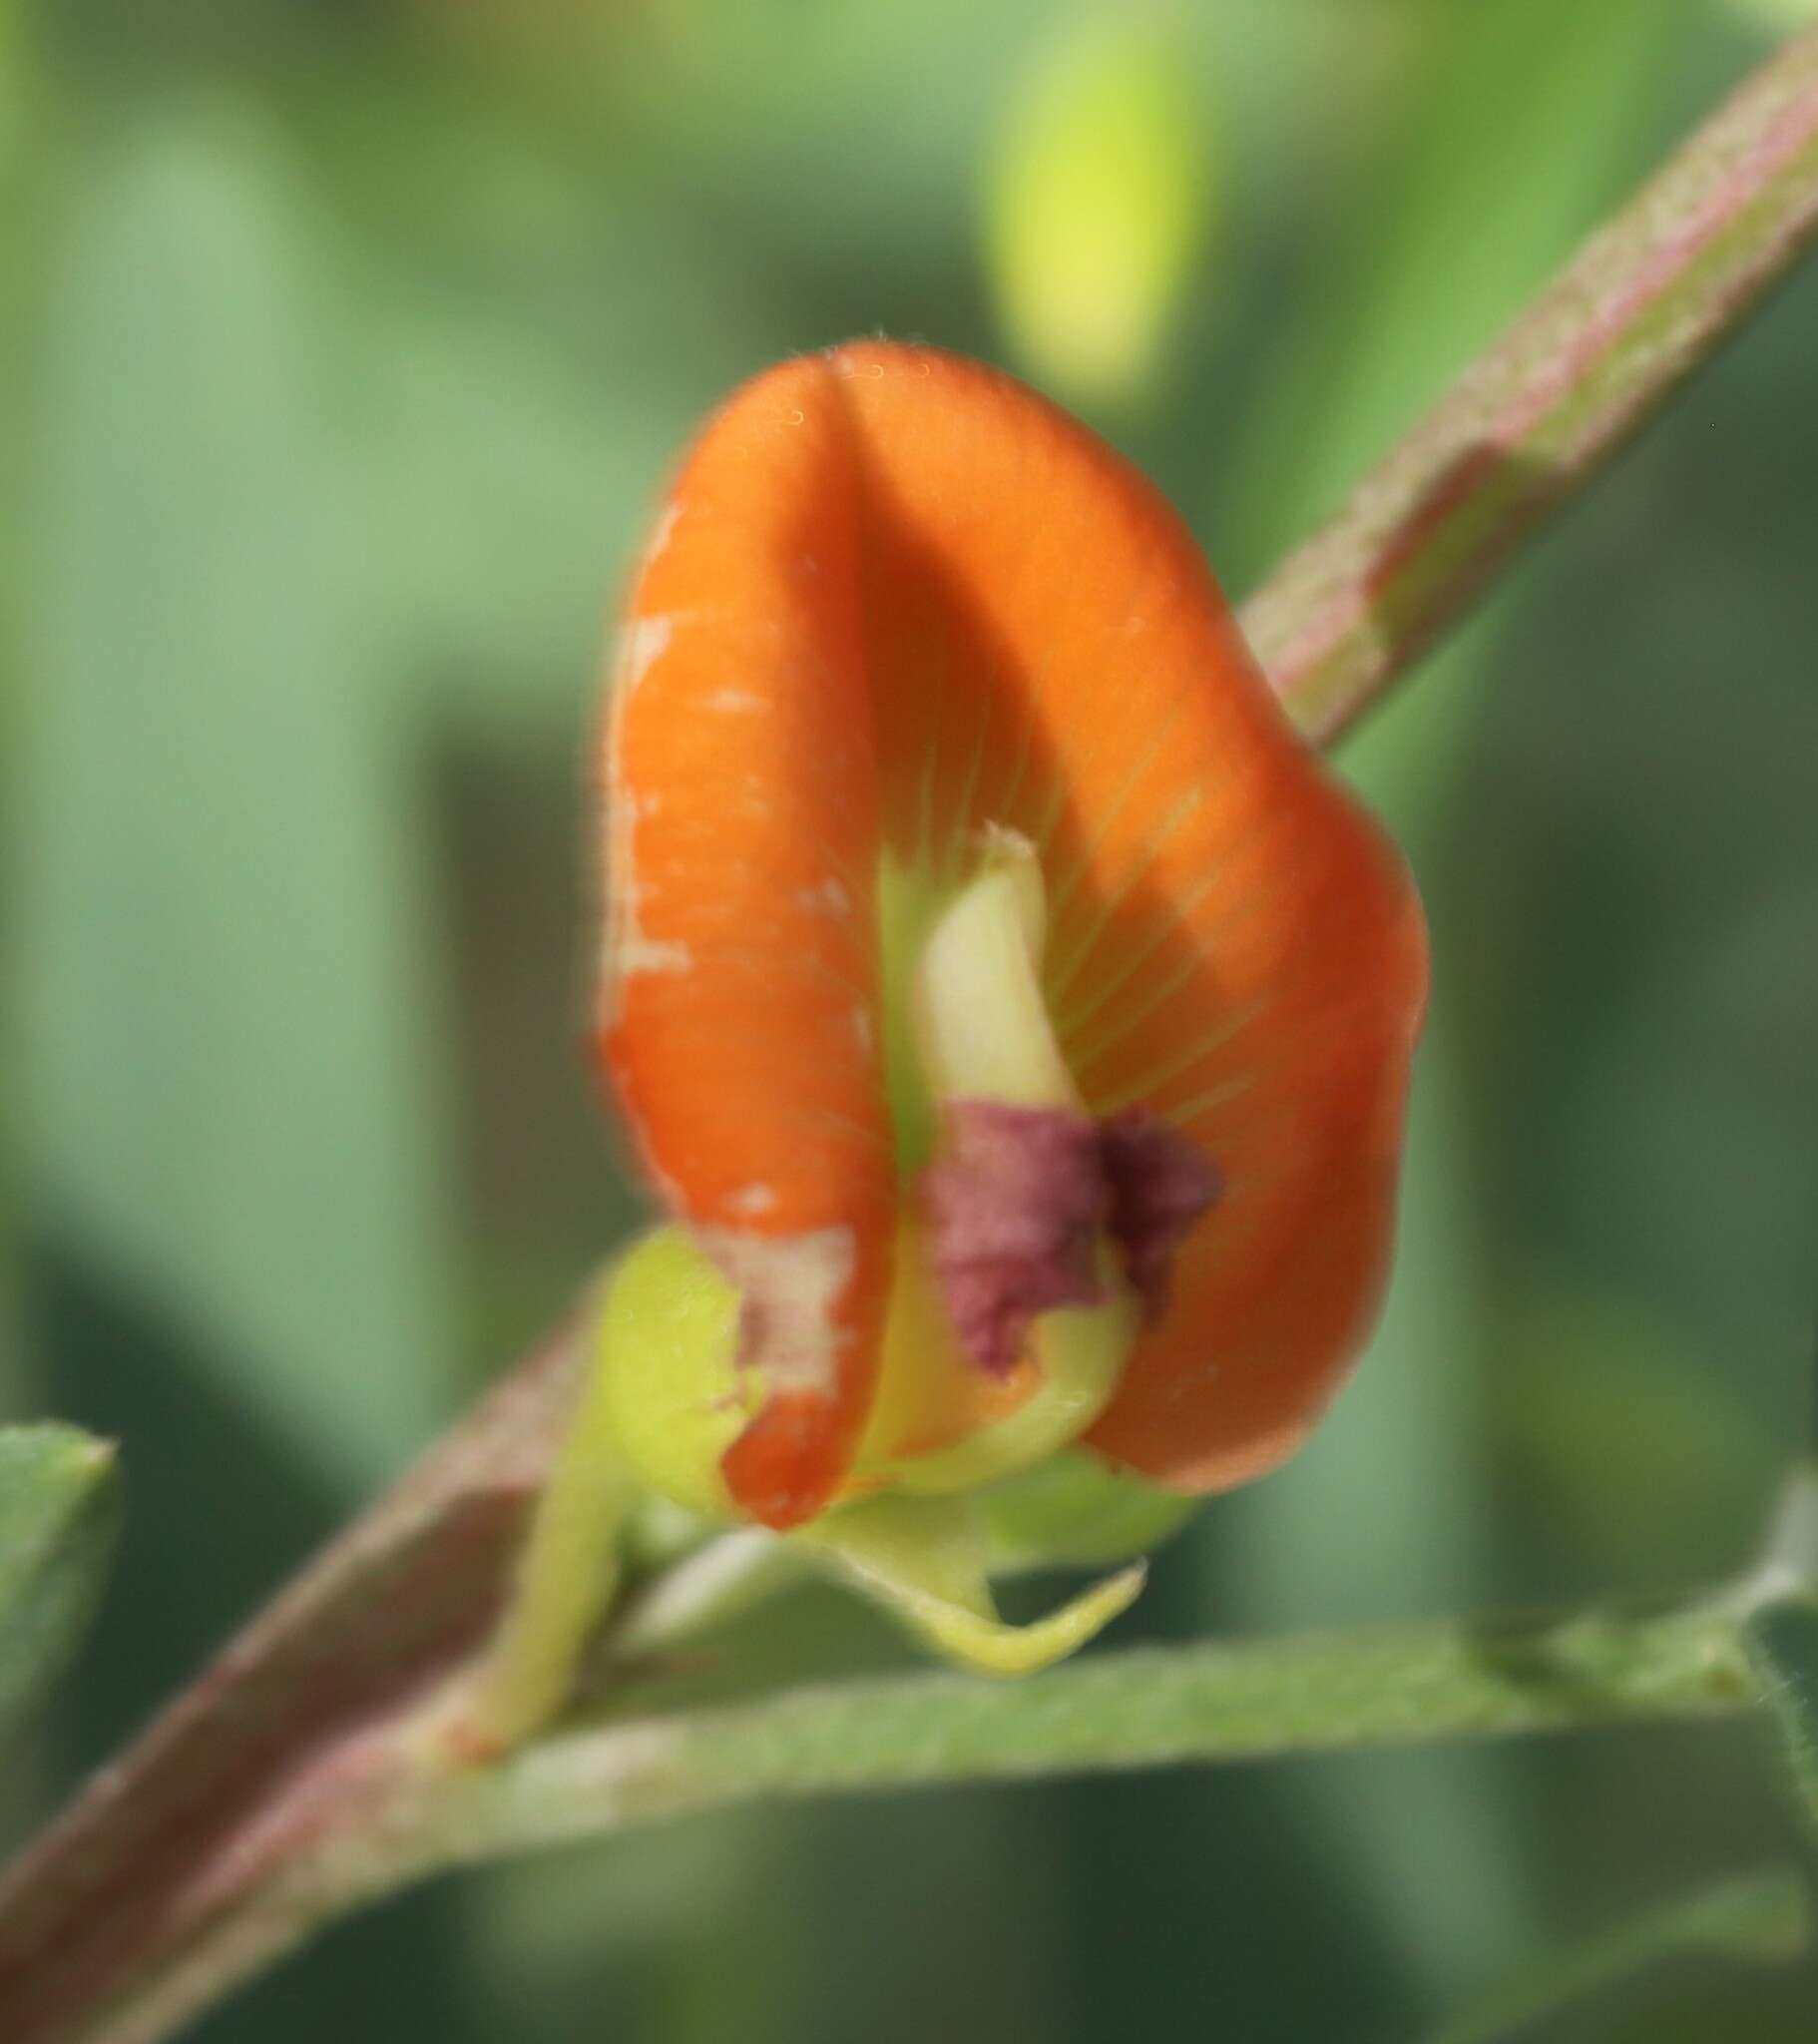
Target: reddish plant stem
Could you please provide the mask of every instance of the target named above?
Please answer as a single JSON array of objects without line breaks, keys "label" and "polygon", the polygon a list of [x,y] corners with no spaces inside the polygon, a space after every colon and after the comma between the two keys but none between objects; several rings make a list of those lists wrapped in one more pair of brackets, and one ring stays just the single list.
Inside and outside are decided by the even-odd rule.
[{"label": "reddish plant stem", "polygon": [[13,2044],[68,2034],[133,1980],[170,1967],[310,1840],[364,1819],[411,1768],[401,1742],[390,1737],[426,1691],[484,1643],[498,1615],[519,1530],[549,1464],[576,1371],[575,1341],[565,1330],[532,1357],[280,1595],[81,1797],[0,1882],[0,2035]]},{"label": "reddish plant stem", "polygon": [[1283,699],[1310,740],[1327,746],[1352,726],[1463,611],[1524,539],[1598,473],[1616,451],[1731,334],[1818,235],[1818,29],[1794,38],[1700,128],[1366,479],[1336,519],[1293,554],[1243,608],[1244,628]]}]

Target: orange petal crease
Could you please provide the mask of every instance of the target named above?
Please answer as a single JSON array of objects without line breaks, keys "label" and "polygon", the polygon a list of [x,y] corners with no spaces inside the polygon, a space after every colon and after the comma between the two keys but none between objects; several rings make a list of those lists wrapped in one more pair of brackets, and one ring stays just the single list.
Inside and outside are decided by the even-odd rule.
[{"label": "orange petal crease", "polygon": [[1188,1137],[1215,1164],[1223,1193],[1174,1255],[1166,1309],[1141,1337],[1091,1445],[1177,1489],[1209,1491],[1263,1472],[1313,1424],[1367,1329],[1386,1268],[1407,1070],[1426,989],[1425,925],[1400,855],[1291,733],[1185,525],[1137,471],[1078,423],[1002,373],[927,348],[862,341],[785,363],[748,383],[710,420],[676,482],[637,578],[619,648],[607,759],[607,929],[597,1049],[663,1198],[742,1288],[742,1355],[763,1373],[769,1395],[722,1465],[738,1505],[773,1527],[801,1522],[839,1493],[870,1406],[902,1199],[884,1079],[877,889],[881,857],[961,881],[988,823],[1016,830],[1038,847],[1051,906],[1045,992],[1068,1064],[1095,1116],[1145,1107]]}]

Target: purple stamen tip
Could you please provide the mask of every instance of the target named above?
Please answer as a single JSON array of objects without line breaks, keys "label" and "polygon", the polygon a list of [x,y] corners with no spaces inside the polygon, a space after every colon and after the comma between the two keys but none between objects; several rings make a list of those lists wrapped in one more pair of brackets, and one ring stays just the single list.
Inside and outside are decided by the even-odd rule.
[{"label": "purple stamen tip", "polygon": [[922,1181],[935,1260],[952,1322],[966,1351],[989,1373],[1003,1376],[1017,1365],[1030,1319],[1055,1307],[1101,1303],[1095,1249],[1101,1229],[1111,1234],[1150,1318],[1164,1307],[1169,1261],[1182,1240],[1217,1198],[1222,1185],[1216,1167],[1173,1129],[1139,1109],[1100,1122],[1063,1110],[972,1099],[950,1103],[945,1114],[946,1148]]},{"label": "purple stamen tip", "polygon": [[1143,1299],[1146,1315],[1152,1320],[1165,1308],[1172,1256],[1202,1216],[1214,1206],[1223,1192],[1223,1177],[1215,1162],[1173,1128],[1143,1108],[1134,1108],[1107,1119],[1099,1128],[1100,1160],[1110,1201],[1109,1228],[1123,1253],[1128,1276]]},{"label": "purple stamen tip", "polygon": [[976,1099],[953,1102],[946,1111],[946,1152],[924,1175],[924,1196],[933,1230],[935,1258],[952,1321],[967,1352],[993,1375],[1005,1375],[1017,1364],[1029,1318],[1060,1305],[1095,1305],[1101,1296],[1095,1266],[1095,1244],[1103,1201],[1096,1126],[1089,1120],[1063,1111]]}]

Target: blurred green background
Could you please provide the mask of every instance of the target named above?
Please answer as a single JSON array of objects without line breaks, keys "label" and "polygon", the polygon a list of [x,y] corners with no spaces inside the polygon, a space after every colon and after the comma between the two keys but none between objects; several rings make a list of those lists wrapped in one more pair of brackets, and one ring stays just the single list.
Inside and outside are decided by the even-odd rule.
[{"label": "blurred green background", "polygon": [[[1240,595],[1799,9],[1783,0],[1233,0],[1167,12],[972,0],[0,0],[0,1402],[122,1437],[132,1493],[122,1561],[82,1670],[5,1803],[17,1822],[107,1753],[266,1589],[563,1307],[638,1212],[578,1056],[592,941],[584,774],[604,617],[668,461],[696,416],[738,378],[782,353],[879,328],[1007,360],[1072,402],[1159,477]],[[1381,1337],[1323,1433],[1288,1472],[1203,1511],[1117,1638],[1191,1636],[1679,1586],[1741,1565],[1801,1421],[1818,1251],[1818,687],[1814,687],[1818,270],[1793,285],[1345,756],[1411,847],[1435,923],[1438,990],[1419,1083],[1402,1255]],[[198,2030],[211,2044],[999,2040],[1413,2038],[1511,1972],[1689,1883],[1797,1847],[1775,1760],[1745,1727],[749,1812],[437,1887],[340,1930]],[[1809,2038],[1818,1969],[1743,1976],[1689,1963],[1558,2023],[1560,2039]],[[898,1651],[829,1598],[811,1614],[824,1653]]]}]

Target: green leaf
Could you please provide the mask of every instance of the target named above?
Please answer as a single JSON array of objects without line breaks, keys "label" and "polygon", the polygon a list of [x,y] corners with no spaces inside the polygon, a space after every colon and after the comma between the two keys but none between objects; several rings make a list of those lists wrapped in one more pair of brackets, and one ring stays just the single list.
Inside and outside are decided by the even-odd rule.
[{"label": "green leaf", "polygon": [[0,1429],[0,1745],[4,1745],[69,1662],[97,1604],[119,1525],[121,1493],[113,1447],[68,1425],[42,1424]]},{"label": "green leaf", "polygon": [[212,96],[169,104],[117,131],[65,209],[48,330],[43,546],[21,806],[21,1016],[25,1166],[49,1214],[110,1274],[159,1303],[227,1391],[351,1492],[397,1461],[434,1419],[450,1342],[446,1140],[419,820],[380,687],[381,648],[365,605],[313,336],[332,312],[309,256],[309,213],[289,158],[249,108]]}]

